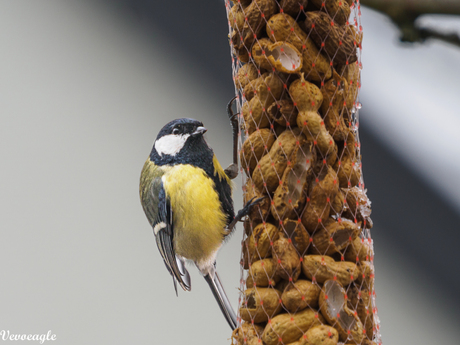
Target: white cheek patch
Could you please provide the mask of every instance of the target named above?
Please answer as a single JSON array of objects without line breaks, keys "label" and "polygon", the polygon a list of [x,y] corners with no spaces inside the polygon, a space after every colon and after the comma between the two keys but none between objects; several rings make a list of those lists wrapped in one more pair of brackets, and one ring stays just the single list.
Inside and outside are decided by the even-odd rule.
[{"label": "white cheek patch", "polygon": [[154,146],[158,154],[162,156],[166,154],[168,155],[175,156],[183,147],[190,134],[181,135],[177,135],[169,134],[171,135],[166,135],[156,141]]}]

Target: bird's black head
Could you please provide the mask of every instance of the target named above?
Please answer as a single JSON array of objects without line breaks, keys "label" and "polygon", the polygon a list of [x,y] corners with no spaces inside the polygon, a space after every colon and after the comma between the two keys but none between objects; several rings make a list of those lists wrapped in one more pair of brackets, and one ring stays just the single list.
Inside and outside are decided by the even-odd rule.
[{"label": "bird's black head", "polygon": [[208,157],[210,153],[212,159],[213,151],[208,146],[203,136],[207,130],[200,121],[188,118],[182,118],[171,121],[162,128],[158,134],[153,147],[150,157],[153,162],[158,165],[175,164],[191,164],[196,165],[196,160],[202,160],[204,156]]}]

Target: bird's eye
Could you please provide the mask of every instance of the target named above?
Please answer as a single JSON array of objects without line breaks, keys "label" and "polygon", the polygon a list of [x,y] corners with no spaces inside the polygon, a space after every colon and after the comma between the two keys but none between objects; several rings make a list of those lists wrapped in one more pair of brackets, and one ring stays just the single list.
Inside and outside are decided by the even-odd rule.
[{"label": "bird's eye", "polygon": [[172,134],[176,135],[179,134],[179,129],[178,128],[174,128],[172,132]]}]

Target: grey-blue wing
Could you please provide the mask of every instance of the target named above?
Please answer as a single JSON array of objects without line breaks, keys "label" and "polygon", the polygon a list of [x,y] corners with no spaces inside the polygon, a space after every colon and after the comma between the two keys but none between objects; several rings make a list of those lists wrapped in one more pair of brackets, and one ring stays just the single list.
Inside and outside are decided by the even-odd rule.
[{"label": "grey-blue wing", "polygon": [[185,266],[185,260],[175,254],[173,243],[174,232],[173,215],[169,201],[166,196],[162,182],[158,192],[158,211],[157,218],[153,226],[155,236],[158,248],[168,270],[173,277],[174,285],[177,295],[177,289],[176,280],[182,288],[187,291],[191,291],[191,281],[190,276]]}]

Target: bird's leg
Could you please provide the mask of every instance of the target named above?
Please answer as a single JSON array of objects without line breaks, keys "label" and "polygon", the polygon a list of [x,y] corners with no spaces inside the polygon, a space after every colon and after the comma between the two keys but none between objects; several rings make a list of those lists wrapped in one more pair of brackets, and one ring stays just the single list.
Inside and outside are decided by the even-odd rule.
[{"label": "bird's leg", "polygon": [[233,130],[233,163],[228,166],[224,171],[229,178],[232,179],[236,178],[238,175],[238,140],[239,128],[238,117],[239,113],[234,114],[232,108],[233,104],[237,97],[236,95],[227,105],[227,113],[229,117]]},{"label": "bird's leg", "polygon": [[233,230],[236,225],[237,222],[242,220],[242,218],[246,216],[251,212],[252,208],[258,204],[268,196],[264,196],[255,200],[254,201],[255,197],[248,201],[245,205],[241,210],[239,210],[237,214],[233,220],[227,227],[226,231],[226,235],[230,234]]},{"label": "bird's leg", "polygon": [[236,329],[238,325],[236,315],[228,298],[215,268],[215,262],[214,265],[203,271],[199,268],[210,288],[225,318],[230,326],[232,330]]}]

